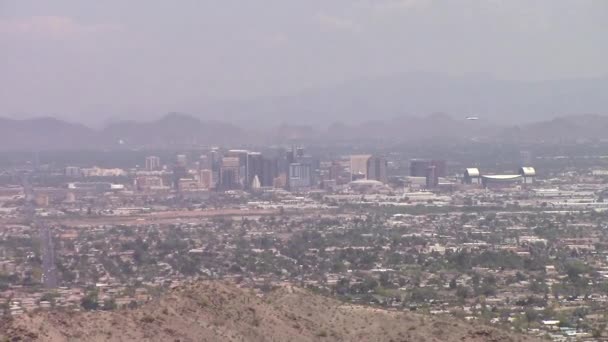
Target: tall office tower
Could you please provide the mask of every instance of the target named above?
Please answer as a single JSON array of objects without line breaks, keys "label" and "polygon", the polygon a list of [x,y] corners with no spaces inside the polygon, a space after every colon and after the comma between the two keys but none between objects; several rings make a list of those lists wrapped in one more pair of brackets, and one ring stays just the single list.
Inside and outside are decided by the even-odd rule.
[{"label": "tall office tower", "polygon": [[288,173],[289,166],[290,164],[295,162],[296,160],[296,155],[294,149],[293,149],[285,152],[285,161],[286,165],[285,166],[285,170]]},{"label": "tall office tower", "polygon": [[435,160],[431,160],[431,166],[434,166],[437,177],[446,177],[447,175],[447,164],[446,160],[434,159]]},{"label": "tall office tower", "polygon": [[220,185],[221,189],[226,190],[232,190],[241,188],[241,183],[239,182],[240,176],[240,163],[238,157],[223,157],[222,160],[222,165],[220,169]]},{"label": "tall office tower", "polygon": [[410,170],[409,175],[413,177],[425,177],[428,169],[430,165],[431,165],[430,160],[424,159],[413,159],[411,160],[410,161]]},{"label": "tall office tower", "polygon": [[40,160],[39,151],[37,150],[33,152],[33,158],[32,156],[33,162],[33,166],[34,170],[38,170],[40,167]]},{"label": "tall office tower", "polygon": [[156,156],[149,156],[145,158],[145,169],[149,171],[159,170],[161,166],[160,158]]},{"label": "tall office tower", "polygon": [[437,175],[437,177],[445,177],[447,174],[447,164],[445,160],[439,160],[417,159],[412,159],[410,162],[410,176],[415,177],[426,177],[427,171],[430,166],[435,166],[435,172]]},{"label": "tall office tower", "polygon": [[272,187],[274,184],[274,179],[279,175],[278,166],[278,160],[269,158],[263,158],[262,165],[262,174],[260,180],[262,186],[267,187]]},{"label": "tall office tower", "polygon": [[378,156],[372,156],[367,163],[367,180],[376,180],[385,183],[388,181],[387,174],[387,161],[385,158]]},{"label": "tall office tower", "polygon": [[218,148],[213,148],[210,150],[208,154],[211,166],[213,181],[218,185],[220,178],[220,171],[222,159],[222,156]]},{"label": "tall office tower", "polygon": [[203,170],[205,169],[210,170],[212,169],[212,165],[211,158],[209,158],[209,156],[202,154],[199,158],[198,164],[199,168],[199,170]]},{"label": "tall office tower", "polygon": [[[274,178],[281,176],[284,181],[285,185],[284,187],[287,187],[289,170],[289,165],[295,161],[294,157],[292,152],[284,148],[280,148],[276,150],[277,170],[277,174]],[[273,187],[282,183],[280,182],[275,182],[273,179]]]},{"label": "tall office tower", "polygon": [[304,148],[299,146],[300,147],[295,147],[295,153],[294,151],[295,158],[300,158],[304,156]]},{"label": "tall office tower", "polygon": [[188,164],[188,159],[186,155],[184,154],[180,154],[176,156],[177,165],[179,166],[186,167]]},{"label": "tall office tower", "polygon": [[199,181],[201,188],[206,189],[210,189],[215,188],[215,185],[213,181],[213,174],[211,170],[209,169],[203,169],[199,171]]},{"label": "tall office tower", "polygon": [[311,187],[315,187],[318,183],[320,168],[320,160],[309,155],[301,155],[303,156],[297,157],[296,162],[303,165],[307,165],[310,171],[309,178],[309,182]]},{"label": "tall office tower", "polygon": [[360,179],[376,180],[385,183],[387,182],[387,161],[382,157],[370,155],[353,155],[351,158],[351,179],[352,181]]},{"label": "tall office tower", "polygon": [[369,155],[352,155],[350,159],[351,159],[350,164],[351,177],[351,181],[362,179],[367,179],[368,173],[368,161],[373,156]]},{"label": "tall office tower", "polygon": [[288,185],[291,190],[300,190],[306,188],[310,188],[312,185],[312,170],[310,164],[302,163],[291,163],[289,167],[289,177]]},{"label": "tall office tower", "polygon": [[213,148],[208,154],[209,159],[211,164],[211,170],[215,171],[219,171],[221,164],[222,160],[222,156],[220,152],[217,148]]},{"label": "tall office tower", "polygon": [[437,173],[437,167],[433,165],[432,165],[427,168],[426,177],[426,187],[429,189],[437,187],[439,183],[439,177]]},{"label": "tall office tower", "polygon": [[239,167],[238,182],[242,187],[246,187],[247,182],[248,178],[247,164],[248,158],[247,158],[249,151],[245,150],[229,150],[226,154],[227,158],[228,157],[238,158],[239,163]]},{"label": "tall office tower", "polygon": [[74,178],[79,177],[82,175],[80,167],[68,166],[65,169],[65,174],[67,177],[71,177]]},{"label": "tall office tower", "polygon": [[332,161],[331,165],[329,167],[329,173],[328,178],[331,180],[335,180],[337,181],[340,177],[343,171],[343,168],[339,161]]},{"label": "tall office tower", "polygon": [[257,152],[250,152],[247,154],[246,171],[247,175],[246,176],[246,181],[245,188],[250,189],[252,185],[253,181],[257,175],[259,183],[263,177],[264,169],[264,159],[261,153]]},{"label": "tall office tower", "polygon": [[176,165],[173,169],[173,185],[175,189],[178,189],[180,179],[188,178],[189,175],[186,168],[183,166]]}]

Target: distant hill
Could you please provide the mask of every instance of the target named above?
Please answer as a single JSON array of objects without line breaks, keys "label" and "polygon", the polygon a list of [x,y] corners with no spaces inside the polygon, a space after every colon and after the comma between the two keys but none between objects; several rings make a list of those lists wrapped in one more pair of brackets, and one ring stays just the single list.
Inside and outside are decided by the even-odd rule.
[{"label": "distant hill", "polygon": [[501,129],[500,133],[495,136],[497,140],[512,142],[516,141],[527,142],[556,142],[593,141],[608,141],[608,116],[592,115],[576,115],[560,117],[551,120],[516,126]]},{"label": "distant hill", "polygon": [[248,139],[246,132],[233,125],[214,121],[203,121],[197,118],[182,114],[169,114],[157,120],[146,122],[124,121],[111,124],[100,130],[95,130],[80,124],[71,123],[52,118],[44,118],[21,120],[8,119],[0,118],[0,150],[33,150],[86,149],[106,149],[126,147],[134,148],[184,146],[200,144],[211,144],[236,143]]},{"label": "distant hill", "polygon": [[456,119],[471,115],[479,116],[484,120],[500,124],[514,125],[549,120],[561,116],[584,114],[608,114],[608,78],[586,79],[575,79],[533,82],[502,80],[483,75],[452,76],[433,73],[407,73],[390,76],[355,80],[329,87],[314,89],[291,95],[265,98],[249,101],[216,103],[205,106],[200,111],[204,118],[222,118],[231,122],[253,126],[276,125],[280,124],[325,125],[335,122],[358,124],[368,121],[401,119],[411,116],[424,116],[438,112],[447,113]]},{"label": "distant hill", "polygon": [[247,140],[246,133],[238,127],[227,123],[216,121],[204,121],[186,114],[171,113],[157,120],[145,122],[127,121],[113,123],[105,127],[101,133],[106,141],[114,143],[121,140],[126,144],[130,146],[149,146],[153,147],[166,146],[176,146],[203,144],[213,144],[236,143],[243,140]]},{"label": "distant hill", "polygon": [[98,145],[99,139],[97,132],[83,125],[70,123],[52,118],[39,118],[23,120],[19,120],[0,118],[0,150],[15,150],[52,149],[62,149],[89,148]]},{"label": "distant hill", "polygon": [[466,140],[479,137],[493,137],[499,130],[499,126],[483,121],[470,121],[463,119],[457,119],[445,114],[438,113],[426,116],[412,116],[383,120],[368,121],[358,124],[335,123],[329,126],[326,132],[327,139],[358,140],[368,140],[379,139],[397,141],[433,141],[442,142],[458,140]]},{"label": "distant hill", "polygon": [[483,119],[469,120],[439,113],[425,116],[405,116],[386,120],[376,119],[360,122],[333,122],[324,127],[300,124],[282,124],[259,128],[248,126],[239,126],[219,121],[205,121],[186,114],[169,114],[157,120],[144,122],[125,121],[113,123],[100,130],[95,130],[88,127],[51,118],[20,120],[0,119],[0,150],[112,149],[131,148],[180,148],[204,145],[217,145],[268,144],[293,142],[314,143],[355,142],[360,143],[389,142],[434,142],[441,143],[464,142],[473,140],[504,143],[569,142],[584,140],[591,141],[608,141],[608,116],[594,115],[582,115],[564,116],[549,120],[515,125],[496,124]]},{"label": "distant hill", "polygon": [[467,120],[463,118],[454,118],[445,114],[433,114],[426,116],[413,116],[384,120],[376,120],[350,124],[338,122],[330,124],[327,129],[312,129],[312,126],[282,126],[280,131],[292,133],[277,136],[277,139],[305,139],[309,137],[308,141],[324,141],[328,142],[337,141],[376,142],[380,141],[401,142],[430,142],[445,143],[475,141],[494,143],[571,143],[581,141],[608,141],[608,116],[590,114],[565,116],[549,120],[511,125],[491,123],[483,119],[475,120]]},{"label": "distant hill", "polygon": [[14,341],[47,341],[51,342],[78,341],[247,341],[255,342],[270,341],[409,341],[414,342],[481,341],[533,341],[533,339],[484,326],[471,324],[447,317],[436,318],[405,312],[388,311],[361,306],[350,305],[297,288],[285,287],[271,293],[263,299],[248,291],[225,283],[215,282],[203,282],[174,289],[160,299],[133,310],[102,311],[81,313],[45,312],[21,316],[17,319],[0,323],[0,339]]}]

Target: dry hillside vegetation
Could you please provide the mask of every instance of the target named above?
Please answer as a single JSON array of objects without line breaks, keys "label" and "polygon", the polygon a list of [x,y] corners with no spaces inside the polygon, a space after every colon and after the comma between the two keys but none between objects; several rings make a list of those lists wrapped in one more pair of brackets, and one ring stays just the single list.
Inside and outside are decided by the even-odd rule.
[{"label": "dry hillside vegetation", "polygon": [[484,326],[479,326],[449,318],[430,317],[408,312],[396,312],[346,304],[336,300],[320,296],[298,288],[284,287],[274,291],[263,298],[257,296],[249,290],[242,289],[230,284],[218,282],[201,282],[171,290],[161,298],[133,310],[127,310],[67,313],[61,312],[43,312],[4,321],[0,325],[0,341],[181,341],[396,341],[428,342],[465,341],[532,341],[533,339]]}]

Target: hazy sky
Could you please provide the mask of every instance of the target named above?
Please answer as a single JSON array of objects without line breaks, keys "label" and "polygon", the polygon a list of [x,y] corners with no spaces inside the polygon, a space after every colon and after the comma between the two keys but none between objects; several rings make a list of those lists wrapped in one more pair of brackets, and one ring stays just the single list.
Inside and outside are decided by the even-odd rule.
[{"label": "hazy sky", "polygon": [[144,113],[156,116],[161,113],[193,109],[200,103],[221,99],[238,99],[286,93],[362,77],[412,71],[430,71],[457,74],[472,72],[489,73],[499,78],[540,80],[547,79],[604,76],[608,74],[608,0],[598,0],[259,0],[179,0],[175,1],[137,0],[0,0],[0,116],[19,117],[38,115],[56,115],[73,119],[81,116],[86,121]]}]

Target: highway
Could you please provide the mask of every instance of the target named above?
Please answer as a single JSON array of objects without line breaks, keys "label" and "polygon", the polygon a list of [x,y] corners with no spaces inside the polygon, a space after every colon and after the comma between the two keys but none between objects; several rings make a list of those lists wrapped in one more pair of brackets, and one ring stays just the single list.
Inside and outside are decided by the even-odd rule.
[{"label": "highway", "polygon": [[34,192],[27,173],[22,174],[22,184],[25,197],[24,212],[27,223],[39,230],[39,236],[41,244],[42,262],[42,276],[41,283],[47,288],[56,288],[58,283],[57,279],[55,259],[55,251],[51,231],[48,224],[44,224],[37,219],[35,212]]}]

